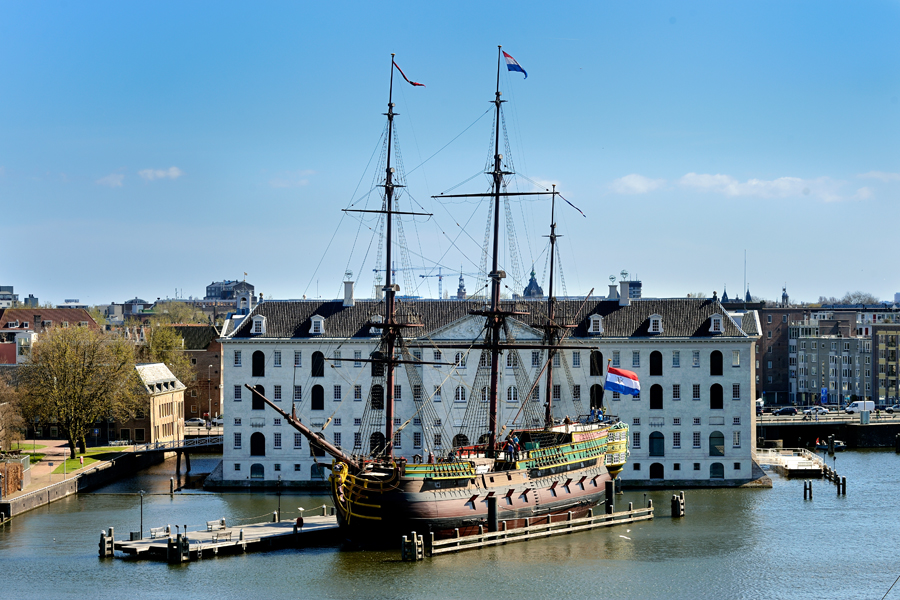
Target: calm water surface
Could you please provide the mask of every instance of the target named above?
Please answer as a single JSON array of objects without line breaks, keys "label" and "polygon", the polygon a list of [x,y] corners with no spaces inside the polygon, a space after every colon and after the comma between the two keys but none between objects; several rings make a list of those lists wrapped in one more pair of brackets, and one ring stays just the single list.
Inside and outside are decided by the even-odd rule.
[{"label": "calm water surface", "polygon": [[[814,501],[804,501],[801,480],[784,480],[773,474],[773,490],[686,490],[687,516],[677,521],[668,517],[671,492],[651,492],[658,515],[653,521],[429,559],[417,564],[399,562],[399,553],[323,548],[228,556],[173,566],[157,562],[97,559],[99,531],[113,525],[119,538],[139,528],[140,498],[131,494],[142,489],[152,494],[144,497],[144,527],[178,523],[194,529],[215,518],[260,520],[277,508],[276,494],[210,494],[194,489],[170,497],[167,493],[174,460],[91,494],[70,498],[23,515],[0,529],[0,598],[79,598],[87,596],[212,599],[287,598],[440,598],[533,599],[559,596],[567,598],[634,599],[882,598],[900,574],[898,510],[900,457],[890,450],[840,453],[837,470],[848,478],[848,496],[838,498],[831,483],[814,482]],[[281,497],[285,517],[295,514],[297,507],[313,508],[328,501],[327,496],[286,494]],[[630,500],[641,506],[646,495],[633,491],[617,498],[621,509]],[[216,459],[192,459],[194,470],[210,470]],[[900,599],[900,582],[886,598]]]}]

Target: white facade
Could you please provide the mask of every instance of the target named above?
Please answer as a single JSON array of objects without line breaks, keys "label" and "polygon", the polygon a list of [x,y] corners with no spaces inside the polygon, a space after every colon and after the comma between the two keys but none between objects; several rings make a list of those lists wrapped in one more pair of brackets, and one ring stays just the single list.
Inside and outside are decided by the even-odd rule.
[{"label": "white facade", "polygon": [[[704,327],[717,327],[723,333],[675,336],[679,324],[665,309],[667,300],[633,300],[624,309],[636,314],[658,333],[616,337],[613,317],[603,317],[596,328],[584,314],[582,333],[568,338],[564,344],[584,349],[565,349],[554,376],[554,404],[563,409],[555,414],[586,415],[598,400],[608,362],[637,373],[643,390],[639,398],[602,396],[604,409],[629,425],[632,437],[628,464],[620,477],[627,483],[656,485],[735,484],[751,479],[755,422],[753,368],[755,336],[743,332],[718,304],[703,309],[713,314]],[[382,309],[381,303],[357,300],[354,308],[313,301],[297,308],[270,301],[259,305],[231,336],[222,339],[225,429],[222,483],[228,485],[270,484],[280,478],[292,485],[321,485],[331,457],[313,458],[306,440],[268,408],[254,407],[250,392],[243,385],[262,386],[265,395],[290,413],[293,407],[303,422],[346,451],[369,443],[357,438],[373,379],[369,362],[326,360],[320,375],[314,371],[313,354],[320,351],[325,359],[366,359],[379,348],[378,329],[361,328],[353,335],[333,336],[346,310],[352,310],[361,324]],[[404,424],[393,452],[412,461],[413,455],[444,454],[450,450],[453,433],[459,428],[474,390],[481,350],[440,349],[433,344],[472,344],[482,332],[483,317],[463,316],[428,332],[417,341],[425,347],[411,347],[413,358],[444,365],[400,366],[396,371],[395,430]],[[532,358],[532,350],[519,350],[517,360],[507,353],[501,355],[500,424],[509,425],[523,403],[545,401],[544,383],[539,384],[539,399],[525,399],[520,368],[531,382],[543,365],[543,353]],[[290,323],[286,330],[303,333],[289,337],[271,337],[285,331],[282,307],[319,314],[303,317],[305,325]],[[542,333],[517,321],[513,327],[517,342],[539,343]],[[422,403],[427,401],[440,422],[425,417]],[[620,309],[617,300],[599,306],[610,314]],[[721,374],[710,367],[721,356]],[[463,365],[445,364],[458,362],[457,353],[467,356]],[[418,375],[410,378],[405,369],[418,370]]]}]

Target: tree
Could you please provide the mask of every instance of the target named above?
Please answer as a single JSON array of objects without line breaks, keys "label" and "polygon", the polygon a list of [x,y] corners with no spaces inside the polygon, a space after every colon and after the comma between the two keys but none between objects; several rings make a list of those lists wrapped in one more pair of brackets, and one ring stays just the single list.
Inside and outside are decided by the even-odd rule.
[{"label": "tree", "polygon": [[175,328],[157,322],[145,328],[144,333],[145,343],[137,347],[137,358],[139,362],[156,363],[164,363],[178,379],[187,386],[193,380],[195,375],[189,359],[183,350],[183,340]]},{"label": "tree", "polygon": [[45,423],[54,421],[63,436],[68,440],[71,458],[75,458],[77,445],[85,452],[85,439],[96,421],[103,418],[128,419],[143,405],[144,396],[141,392],[140,380],[134,366],[134,348],[128,341],[87,327],[55,327],[39,335],[32,348],[30,359],[21,368],[20,386],[23,414],[30,420],[35,418]]},{"label": "tree", "polygon": [[702,292],[694,292],[692,293],[688,293],[686,297],[689,298],[706,298],[706,293]]},{"label": "tree", "polygon": [[20,438],[22,429],[24,422],[21,417],[19,410],[18,394],[13,386],[9,382],[5,374],[0,374],[0,451],[9,451],[13,442]]},{"label": "tree", "polygon": [[840,302],[844,304],[877,304],[881,301],[877,297],[872,294],[860,291],[853,292],[847,292],[841,300]]},{"label": "tree", "polygon": [[164,301],[156,303],[153,309],[154,317],[155,321],[162,323],[176,324],[177,323],[193,323],[206,324],[210,323],[210,319],[208,315],[192,304],[186,302],[174,301]]}]

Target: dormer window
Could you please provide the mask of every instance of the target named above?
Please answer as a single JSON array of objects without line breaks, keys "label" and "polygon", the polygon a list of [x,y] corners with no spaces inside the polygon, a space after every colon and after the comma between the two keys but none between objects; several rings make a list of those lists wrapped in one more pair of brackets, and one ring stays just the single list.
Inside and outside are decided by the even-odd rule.
[{"label": "dormer window", "polygon": [[42,327],[46,328],[50,328],[52,325],[52,320],[44,320],[46,321],[42,321]]},{"label": "dormer window", "polygon": [[662,316],[655,314],[650,316],[649,333],[654,334],[659,334],[663,333]]},{"label": "dormer window", "polygon": [[598,335],[603,333],[602,316],[595,314],[589,317],[589,322],[588,333],[591,335]]},{"label": "dormer window", "polygon": [[[370,327],[369,334],[373,336],[380,335],[382,330],[380,327],[376,327],[372,326],[374,327]],[[373,323],[383,323],[383,317],[380,315],[373,315],[370,320]]]},{"label": "dormer window", "polygon": [[722,328],[722,316],[717,314],[711,317],[711,322],[710,333],[722,333],[723,329]]},{"label": "dormer window", "polygon": [[258,315],[253,318],[252,327],[252,333],[255,335],[262,334],[266,334],[266,317]]},{"label": "dormer window", "polygon": [[8,322],[7,327],[12,328],[16,328],[20,325],[19,324],[18,320],[13,320]]},{"label": "dormer window", "polygon": [[29,326],[29,322],[26,321],[22,323],[22,328],[26,328],[26,330]]},{"label": "dormer window", "polygon": [[320,335],[324,333],[324,324],[325,318],[318,315],[314,315],[311,319],[311,326],[310,333],[313,335]]}]

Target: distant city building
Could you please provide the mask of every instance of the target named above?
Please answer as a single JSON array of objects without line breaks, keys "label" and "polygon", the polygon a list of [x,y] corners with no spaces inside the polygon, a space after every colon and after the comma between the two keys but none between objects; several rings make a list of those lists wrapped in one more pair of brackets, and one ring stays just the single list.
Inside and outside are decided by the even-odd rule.
[{"label": "distant city building", "polygon": [[85,309],[90,308],[88,304],[80,302],[80,299],[65,299],[63,304],[57,304],[55,308],[60,309],[70,308],[75,309]]},{"label": "distant city building", "polygon": [[526,298],[540,298],[544,296],[544,293],[541,287],[537,283],[534,269],[532,269],[529,281],[523,292],[523,296]]},{"label": "distant city building", "polygon": [[190,360],[194,373],[194,380],[189,383],[185,392],[184,419],[202,417],[207,414],[210,418],[222,416],[221,387],[222,354],[218,331],[213,325],[191,324],[172,326],[182,338],[182,347],[185,354]]},{"label": "distant city building", "polygon": [[206,295],[204,300],[229,300],[234,301],[243,296],[254,294],[254,286],[246,281],[227,281],[213,282],[206,287]]},{"label": "distant city building", "polygon": [[0,286],[0,308],[9,308],[18,305],[18,295],[14,293],[14,286]]},{"label": "distant city building", "polygon": [[22,302],[23,306],[31,308],[37,308],[39,305],[39,299],[31,294],[29,294],[28,297],[24,298]]},{"label": "distant city building", "polygon": [[464,280],[462,273],[460,273],[458,291],[457,289],[456,297],[458,300],[462,300],[466,299],[466,290]]}]

